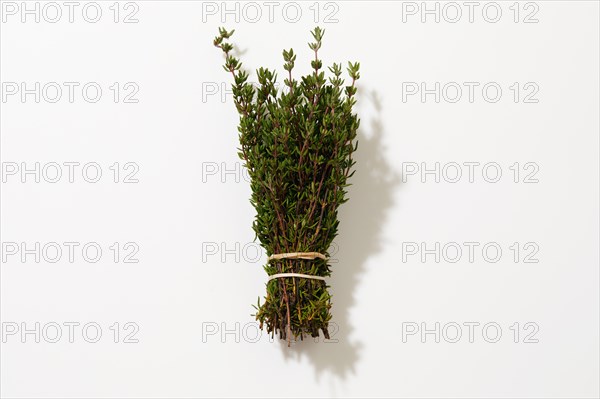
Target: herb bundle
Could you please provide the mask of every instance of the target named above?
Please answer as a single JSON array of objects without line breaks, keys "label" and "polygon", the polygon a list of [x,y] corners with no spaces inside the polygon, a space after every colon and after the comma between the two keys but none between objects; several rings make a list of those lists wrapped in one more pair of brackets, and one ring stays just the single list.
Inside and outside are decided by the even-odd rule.
[{"label": "herb bundle", "polygon": [[276,332],[290,344],[291,337],[303,339],[304,335],[319,337],[319,329],[329,339],[328,324],[331,318],[331,298],[324,278],[332,274],[327,259],[329,248],[337,234],[339,222],[337,217],[339,206],[347,201],[348,179],[352,176],[355,162],[352,156],[357,147],[356,136],[360,121],[353,111],[356,91],[355,83],[359,76],[359,63],[348,63],[347,71],[352,83],[344,86],[341,64],[334,64],[328,68],[332,76],[326,80],[318,54],[325,31],[317,27],[311,32],[315,41],[308,45],[315,55],[311,63],[313,71],[297,80],[292,76],[297,54],[292,49],[283,51],[285,77],[283,90],[278,89],[276,72],[261,67],[257,71],[258,85],[250,83],[239,59],[232,55],[233,45],[228,41],[234,32],[221,28],[213,44],[225,53],[224,69],[233,76],[232,92],[235,105],[239,115],[239,144],[238,153],[249,173],[252,193],[250,200],[256,211],[253,229],[269,257],[264,269],[271,278],[266,285],[267,294],[262,305],[259,297],[255,317],[273,337]]}]

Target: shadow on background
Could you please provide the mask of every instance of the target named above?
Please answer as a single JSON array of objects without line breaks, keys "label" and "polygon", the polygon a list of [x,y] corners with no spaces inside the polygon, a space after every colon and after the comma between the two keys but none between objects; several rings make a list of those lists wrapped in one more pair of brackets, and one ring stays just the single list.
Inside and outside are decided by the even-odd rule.
[{"label": "shadow on background", "polygon": [[351,320],[351,309],[356,303],[355,293],[366,270],[367,260],[382,250],[382,230],[386,223],[386,216],[393,203],[394,192],[400,181],[400,174],[393,171],[385,156],[383,144],[384,131],[381,116],[382,107],[380,98],[376,92],[363,93],[373,103],[375,115],[364,128],[365,120],[361,120],[361,126],[358,132],[358,148],[354,155],[356,172],[350,180],[351,185],[348,190],[349,201],[340,207],[339,216],[340,221],[339,232],[330,251],[332,274],[329,284],[332,295],[332,319],[330,323],[331,340],[307,338],[302,341],[292,342],[292,348],[288,348],[286,341],[281,341],[282,351],[286,360],[307,358],[314,365],[317,379],[326,370],[343,379],[349,374],[355,374],[355,366],[360,357],[360,353],[364,344],[356,339],[351,339],[354,324],[361,321]]}]

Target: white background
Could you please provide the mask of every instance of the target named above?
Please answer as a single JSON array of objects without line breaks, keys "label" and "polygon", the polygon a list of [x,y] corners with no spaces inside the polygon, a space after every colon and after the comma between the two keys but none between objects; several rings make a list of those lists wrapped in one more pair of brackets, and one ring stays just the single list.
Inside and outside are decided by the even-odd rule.
[{"label": "white background", "polygon": [[[96,24],[84,20],[80,1],[69,23],[68,8],[59,1],[63,19],[51,24],[55,11],[38,2],[40,21],[2,1],[1,41],[1,152],[3,172],[1,219],[3,258],[1,277],[1,393],[3,397],[368,397],[597,397],[599,393],[598,153],[599,149],[599,6],[596,1],[477,4],[469,22],[469,7],[457,2],[463,16],[454,24],[456,7],[437,2],[441,20],[422,12],[422,3],[358,2],[301,3],[276,5],[271,23],[267,4],[258,2],[263,17],[254,23],[256,9],[238,3],[238,13],[222,15],[222,3],[147,1],[120,4],[117,24],[112,1],[98,3],[103,15]],[[289,347],[256,331],[251,304],[264,294],[264,256],[253,241],[249,185],[237,160],[237,116],[230,95],[223,92],[231,77],[222,70],[222,53],[211,44],[219,26],[237,29],[233,38],[247,69],[268,66],[283,72],[281,50],[292,46],[298,55],[296,76],[309,70],[309,31],[317,23],[326,29],[321,57],[326,65],[349,60],[361,62],[357,110],[361,119],[357,169],[332,253],[333,341],[306,341]],[[52,183],[51,163],[80,162],[71,184],[64,165],[60,181]],[[62,244],[63,255],[55,264],[49,251],[35,260],[35,245]],[[95,104],[83,97],[81,87],[91,81],[102,87],[102,96]],[[95,161],[103,172],[97,184],[85,181],[81,167]],[[82,257],[81,247],[93,242],[103,250],[96,264]],[[440,82],[440,97],[406,94],[413,87],[434,88]],[[434,255],[410,254],[413,244],[434,250],[439,242],[439,263]],[[19,91],[33,88],[40,81],[40,101]],[[23,166],[33,169],[39,161],[41,177],[20,173]],[[103,335],[94,344],[95,330],[82,331],[85,324],[100,327]],[[64,242],[79,243],[70,263]],[[52,104],[55,93],[51,81],[63,87],[62,97]],[[71,103],[65,81],[78,83]],[[478,162],[471,183],[465,162]],[[137,245],[136,264],[122,261]],[[122,182],[137,165],[136,183]],[[67,322],[79,323],[70,343]],[[438,162],[441,176],[419,173],[425,168],[434,170]],[[454,184],[455,163],[461,165],[462,177]],[[34,251],[23,258],[14,243]],[[477,243],[471,261],[465,242]],[[465,81],[476,84],[471,102]],[[110,166],[119,162],[118,184]],[[463,88],[462,97],[454,102],[456,85]],[[118,241],[120,258],[109,248]],[[503,89],[496,103],[493,86]],[[464,250],[454,263],[456,245]],[[130,13],[137,23],[122,23]],[[115,81],[121,95],[115,104]],[[485,98],[482,86],[493,85]],[[292,23],[298,6],[303,14]],[[497,168],[503,174],[492,184]],[[494,24],[497,7],[503,12]],[[416,335],[405,334],[417,325]],[[57,324],[63,335],[56,339]]]}]

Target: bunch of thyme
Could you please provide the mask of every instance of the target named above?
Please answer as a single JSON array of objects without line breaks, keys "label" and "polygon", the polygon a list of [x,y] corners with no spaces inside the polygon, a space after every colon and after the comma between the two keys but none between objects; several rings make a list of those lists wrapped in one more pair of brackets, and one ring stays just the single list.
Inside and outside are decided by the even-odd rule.
[{"label": "bunch of thyme", "polygon": [[[328,250],[338,231],[338,207],[347,201],[348,179],[352,176],[355,162],[352,156],[357,147],[356,136],[360,121],[353,112],[356,90],[355,84],[359,76],[359,63],[348,63],[347,71],[351,79],[350,85],[344,85],[341,64],[334,64],[328,68],[332,76],[326,79],[318,54],[325,31],[317,27],[311,33],[315,41],[308,45],[315,55],[311,63],[313,71],[297,80],[293,75],[296,56],[293,49],[283,51],[285,77],[283,90],[278,89],[276,72],[261,67],[257,71],[258,85],[250,83],[239,59],[232,55],[233,45],[228,41],[234,32],[221,28],[213,44],[225,53],[224,69],[233,76],[232,90],[234,102],[239,114],[239,144],[238,153],[249,173],[252,193],[250,200],[257,213],[252,228],[268,255],[298,252],[317,252],[328,256]],[[280,277],[268,281],[263,305],[258,299],[255,317],[273,337],[276,332],[290,344],[291,337],[303,339],[304,335],[319,337],[319,329],[329,339],[328,324],[331,318],[331,299],[326,281],[299,277]],[[270,259],[264,268],[268,275],[283,273],[298,273],[324,277],[330,276],[331,270],[326,259]]]}]

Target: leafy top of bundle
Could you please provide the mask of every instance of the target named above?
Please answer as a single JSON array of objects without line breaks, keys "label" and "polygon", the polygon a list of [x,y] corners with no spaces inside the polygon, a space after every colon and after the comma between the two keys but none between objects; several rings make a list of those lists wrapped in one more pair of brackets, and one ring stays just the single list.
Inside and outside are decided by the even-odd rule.
[{"label": "leafy top of bundle", "polygon": [[[257,117],[263,109],[260,105],[264,105],[270,98],[277,99],[278,91],[275,86],[277,78],[276,73],[268,69],[262,67],[257,70],[258,80],[260,86],[257,90],[248,80],[248,73],[241,69],[242,65],[239,59],[230,54],[234,47],[231,43],[226,42],[233,34],[235,30],[228,31],[223,28],[219,28],[219,36],[215,37],[213,44],[224,52],[226,60],[223,68],[234,76],[233,92],[234,100],[240,114],[248,117],[252,111],[257,112]],[[283,50],[284,68],[289,75],[284,81],[285,85],[290,89],[286,95],[282,94],[280,98],[283,102],[277,105],[292,107],[306,101],[315,104],[320,92],[328,88],[340,89],[345,81],[340,77],[342,72],[341,64],[334,63],[328,70],[335,76],[329,79],[331,86],[327,86],[324,74],[321,70],[322,66],[322,61],[318,59],[318,51],[322,45],[322,39],[326,31],[317,26],[311,33],[316,42],[308,43],[310,49],[314,51],[314,58],[311,62],[311,66],[314,70],[313,74],[301,77],[301,84],[292,78],[292,72],[296,59],[293,49]],[[351,107],[356,103],[353,97],[356,92],[355,82],[359,79],[360,75],[359,71],[360,63],[354,63],[348,62],[347,72],[352,79],[351,85],[345,87],[346,101],[347,105]],[[330,100],[337,96],[330,95]],[[334,91],[338,96],[342,93]]]},{"label": "leafy top of bundle", "polygon": [[[311,66],[315,72],[301,77],[300,81],[293,78],[292,73],[297,58],[293,50],[283,50],[284,68],[288,73],[284,81],[287,90],[278,90],[276,72],[262,67],[257,70],[258,86],[248,82],[248,72],[243,70],[241,61],[231,54],[234,47],[229,41],[234,32],[219,27],[219,36],[215,37],[213,43],[224,52],[225,60],[223,68],[233,76],[232,92],[235,105],[240,115],[239,130],[240,146],[238,154],[248,168],[251,178],[257,173],[266,156],[278,158],[280,169],[284,174],[288,170],[295,171],[301,180],[297,183],[310,183],[309,177],[302,169],[306,167],[314,169],[324,164],[330,166],[329,173],[333,178],[333,182],[344,187],[354,162],[351,155],[356,148],[354,141],[360,121],[351,111],[355,104],[356,82],[360,77],[360,63],[348,63],[347,70],[352,84],[344,86],[341,64],[335,63],[328,68],[332,75],[327,83],[318,54],[325,31],[317,26],[311,33],[315,41],[308,44],[314,55]],[[274,180],[285,180],[285,176],[268,175],[265,182],[269,190],[274,190]],[[334,205],[344,202],[343,198],[344,190],[337,190],[338,198],[332,198]],[[294,184],[295,178],[286,182]],[[320,183],[318,178],[312,182]],[[261,232],[256,233],[262,238]]]}]

